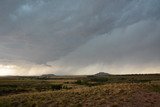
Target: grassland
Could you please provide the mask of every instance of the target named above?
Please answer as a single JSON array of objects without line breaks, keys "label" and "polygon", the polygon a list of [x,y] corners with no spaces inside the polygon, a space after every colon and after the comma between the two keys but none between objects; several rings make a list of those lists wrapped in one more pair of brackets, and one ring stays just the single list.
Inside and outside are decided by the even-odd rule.
[{"label": "grassland", "polygon": [[38,77],[0,77],[0,107],[160,107],[160,74],[149,74],[147,75],[118,75],[98,76],[55,76],[47,78],[43,77],[44,78]]}]

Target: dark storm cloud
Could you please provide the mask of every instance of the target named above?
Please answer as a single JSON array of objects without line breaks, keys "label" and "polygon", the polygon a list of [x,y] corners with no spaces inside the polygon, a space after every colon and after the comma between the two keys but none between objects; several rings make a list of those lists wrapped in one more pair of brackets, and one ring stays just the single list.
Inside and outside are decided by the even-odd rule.
[{"label": "dark storm cloud", "polygon": [[160,32],[159,31],[160,27],[159,24],[160,12],[159,14],[160,6],[160,0],[88,0],[41,0],[1,0],[0,3],[0,59],[2,63],[5,60],[13,62],[17,60],[30,62],[39,64],[43,64],[51,62],[55,66],[65,66],[70,67],[77,66],[76,70],[80,68],[77,67],[86,67],[86,66],[98,63],[106,64],[112,64],[121,62],[123,64],[139,64],[154,63],[158,64],[160,60],[159,57],[160,53],[159,44],[160,37],[159,36]]},{"label": "dark storm cloud", "polygon": [[160,32],[159,27],[160,29],[160,20],[153,21],[149,20],[144,20],[146,21],[141,21],[126,27],[123,27],[115,29],[109,34],[107,34],[101,35],[90,40],[87,43],[65,57],[65,61],[64,60],[61,62],[65,62],[70,59],[71,65],[77,64],[80,65],[101,62],[109,64],[112,63],[127,63],[130,59],[130,63],[137,64],[151,62],[159,62],[160,58],[159,56],[160,54],[159,45],[160,47],[159,39],[160,41],[160,35],[159,37]]}]

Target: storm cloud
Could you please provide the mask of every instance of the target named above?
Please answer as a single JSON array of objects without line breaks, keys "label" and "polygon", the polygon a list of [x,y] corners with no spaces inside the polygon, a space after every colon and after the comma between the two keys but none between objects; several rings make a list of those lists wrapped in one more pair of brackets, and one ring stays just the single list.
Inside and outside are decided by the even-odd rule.
[{"label": "storm cloud", "polygon": [[102,71],[115,74],[132,73],[160,73],[160,41],[160,0],[82,0],[42,0],[0,0],[0,15],[1,13],[0,22],[0,61],[1,65],[15,65],[16,69],[13,74],[24,75],[37,75],[45,73],[68,74],[91,74]]}]

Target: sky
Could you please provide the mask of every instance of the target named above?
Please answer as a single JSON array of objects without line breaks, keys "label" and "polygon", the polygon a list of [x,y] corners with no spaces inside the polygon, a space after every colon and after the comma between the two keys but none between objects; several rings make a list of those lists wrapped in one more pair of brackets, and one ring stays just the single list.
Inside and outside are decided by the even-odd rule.
[{"label": "sky", "polygon": [[98,72],[105,72],[113,74],[129,74],[152,73],[160,73],[160,0],[0,0],[0,76],[9,75],[38,75],[51,73],[59,75],[85,75],[94,74]]}]

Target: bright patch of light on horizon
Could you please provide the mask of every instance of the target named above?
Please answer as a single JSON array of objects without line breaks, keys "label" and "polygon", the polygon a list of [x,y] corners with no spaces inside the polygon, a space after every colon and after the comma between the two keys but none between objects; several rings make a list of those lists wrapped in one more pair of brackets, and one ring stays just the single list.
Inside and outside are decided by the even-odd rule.
[{"label": "bright patch of light on horizon", "polygon": [[16,66],[12,65],[0,65],[0,76],[13,75],[14,74],[16,70]]}]

